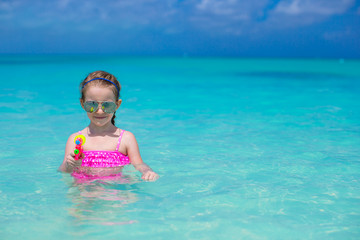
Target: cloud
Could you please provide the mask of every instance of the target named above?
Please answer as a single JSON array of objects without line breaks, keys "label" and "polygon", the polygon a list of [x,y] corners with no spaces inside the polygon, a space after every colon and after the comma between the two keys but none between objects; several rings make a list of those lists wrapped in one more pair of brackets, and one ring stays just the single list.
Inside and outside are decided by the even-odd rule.
[{"label": "cloud", "polygon": [[273,30],[290,29],[295,29],[300,26],[304,26],[319,23],[328,19],[335,15],[340,15],[346,13],[354,4],[356,0],[280,0],[275,2],[270,0],[244,1],[237,0],[203,0],[199,1],[191,1],[194,8],[189,17],[189,21],[193,27],[203,31],[209,31],[215,34],[245,35],[262,34]]},{"label": "cloud", "polygon": [[339,15],[345,14],[354,4],[356,0],[281,0],[271,9],[269,10],[267,19],[266,20],[262,27],[265,29],[272,29],[276,30],[289,29],[295,29],[299,27],[312,25],[324,22],[334,16]]},{"label": "cloud", "polygon": [[324,15],[329,16],[343,13],[347,10],[354,4],[354,0],[335,0],[337,1],[329,0],[287,0],[283,1],[280,1],[276,7],[274,12],[283,13],[289,15],[304,15],[309,14],[320,15]]},{"label": "cloud", "polygon": [[231,15],[235,13],[236,11],[236,6],[237,2],[233,0],[218,1],[210,0],[203,0],[198,4],[197,3],[196,8],[202,11],[205,11],[210,12],[216,15]]},{"label": "cloud", "polygon": [[59,0],[58,2],[58,6],[60,9],[64,9],[68,7],[71,1],[72,0]]},{"label": "cloud", "polygon": [[14,10],[21,6],[21,1],[17,0],[13,0],[15,1],[4,1],[0,2],[0,30],[1,28],[1,21],[7,21],[11,20],[14,16]]},{"label": "cloud", "polygon": [[270,0],[245,1],[235,0],[226,0],[222,1],[212,0],[203,0],[201,1],[193,1],[193,7],[191,13],[188,18],[188,24],[198,31],[206,32],[211,35],[237,35],[246,34],[251,25],[257,22],[259,18],[263,17],[265,9],[267,9]]},{"label": "cloud", "polygon": [[15,1],[4,1],[0,2],[0,12],[6,11],[8,11],[6,12],[11,11],[16,8],[20,6],[18,5],[21,5],[21,1],[17,0],[13,0]]},{"label": "cloud", "polygon": [[61,0],[55,1],[37,0],[0,1],[0,30],[6,28],[29,29],[48,28],[52,31],[65,32],[77,31],[82,32],[95,32],[100,30],[118,32],[133,32],[154,31],[163,34],[181,34],[185,32],[199,31],[214,34],[236,35],[253,33],[271,29],[292,28],[322,21],[334,15],[343,14],[354,4],[355,0],[280,0],[276,2],[272,0],[256,0],[252,1],[234,0],[148,0],[104,0],[100,2],[96,0]]}]

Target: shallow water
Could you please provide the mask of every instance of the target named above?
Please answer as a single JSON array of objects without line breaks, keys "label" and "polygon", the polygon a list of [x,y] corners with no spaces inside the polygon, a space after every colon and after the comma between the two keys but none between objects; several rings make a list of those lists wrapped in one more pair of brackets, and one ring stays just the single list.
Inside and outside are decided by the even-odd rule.
[{"label": "shallow water", "polygon": [[[158,239],[358,239],[360,235],[360,93],[360,61],[353,60],[261,59],[124,58],[104,56],[0,56],[0,67],[2,74],[0,101],[1,154],[0,183],[0,235],[2,239],[96,239],[111,238],[138,239],[142,237]],[[79,105],[78,84],[89,72],[101,69],[116,75],[122,84],[123,103],[116,119],[117,126],[133,132],[137,138],[143,159],[162,176],[156,183],[142,182],[139,174],[130,166],[125,169],[124,178],[118,181],[98,181],[83,183],[75,183],[71,176],[56,171],[62,161],[65,142],[70,134],[85,127],[89,121]]]}]

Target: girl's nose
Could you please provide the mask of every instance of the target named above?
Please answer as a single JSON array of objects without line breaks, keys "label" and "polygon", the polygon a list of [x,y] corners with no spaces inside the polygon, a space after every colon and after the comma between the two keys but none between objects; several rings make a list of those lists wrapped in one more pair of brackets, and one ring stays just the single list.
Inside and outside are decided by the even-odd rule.
[{"label": "girl's nose", "polygon": [[99,104],[97,111],[97,113],[105,113],[101,104]]}]

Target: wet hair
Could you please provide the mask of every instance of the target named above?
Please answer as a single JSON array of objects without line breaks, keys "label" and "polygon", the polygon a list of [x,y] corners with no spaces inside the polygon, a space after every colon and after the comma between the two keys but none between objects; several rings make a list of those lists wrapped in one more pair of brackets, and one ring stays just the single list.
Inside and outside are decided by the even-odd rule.
[{"label": "wet hair", "polygon": [[[81,98],[84,102],[85,101],[85,97],[86,91],[87,90],[89,86],[106,87],[111,88],[114,94],[116,102],[119,100],[120,96],[121,85],[120,84],[114,75],[104,71],[95,71],[89,74],[88,74],[86,78],[80,83],[80,90]],[[115,111],[111,121],[112,124],[115,125],[115,118],[116,118],[115,114],[116,112]],[[98,79],[92,81],[88,83],[87,82],[95,78],[103,78],[109,80],[109,81]]]}]

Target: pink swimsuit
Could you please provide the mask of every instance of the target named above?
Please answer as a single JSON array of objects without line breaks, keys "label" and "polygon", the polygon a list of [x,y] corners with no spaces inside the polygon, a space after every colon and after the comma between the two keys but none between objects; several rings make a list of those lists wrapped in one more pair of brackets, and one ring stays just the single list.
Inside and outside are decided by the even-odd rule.
[{"label": "pink swimsuit", "polygon": [[[118,151],[119,149],[124,130],[122,130],[119,137],[118,144],[117,143],[116,151],[85,151],[83,152],[84,156],[81,167],[103,168],[107,168],[124,166],[130,164],[130,161],[128,156],[123,154]],[[73,172],[72,176],[76,177],[77,178],[82,178],[95,177],[97,176],[87,174],[80,171],[80,172],[76,171],[78,172]],[[81,134],[81,132],[78,133]]]}]

